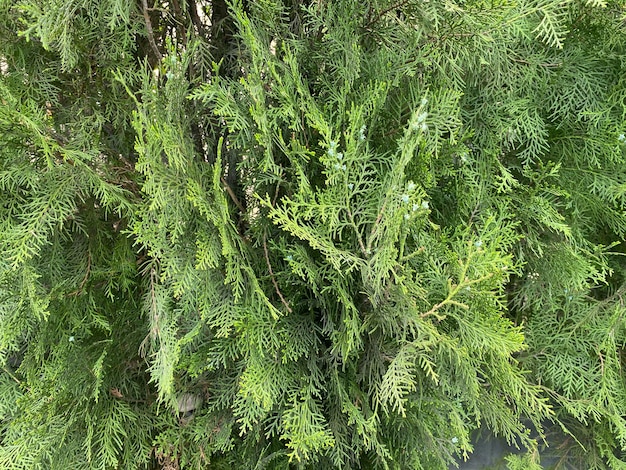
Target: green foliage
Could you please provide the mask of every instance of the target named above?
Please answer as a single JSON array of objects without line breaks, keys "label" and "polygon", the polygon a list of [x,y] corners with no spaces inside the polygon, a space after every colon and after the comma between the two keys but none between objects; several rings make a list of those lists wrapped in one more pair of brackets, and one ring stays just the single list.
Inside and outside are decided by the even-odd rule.
[{"label": "green foliage", "polygon": [[472,453],[471,432],[483,426],[527,452],[507,459],[508,468],[540,469],[539,446],[546,433],[559,428],[561,462],[581,468],[618,469],[626,466],[624,275],[626,140],[623,6],[613,1],[424,2],[412,1],[146,1],[0,0],[0,415],[0,467],[9,469],[64,468],[309,468],[442,469]]},{"label": "green foliage", "polygon": [[542,468],[538,461],[538,454],[535,449],[523,455],[511,455],[506,458],[507,465],[507,469],[512,470],[541,470]]}]

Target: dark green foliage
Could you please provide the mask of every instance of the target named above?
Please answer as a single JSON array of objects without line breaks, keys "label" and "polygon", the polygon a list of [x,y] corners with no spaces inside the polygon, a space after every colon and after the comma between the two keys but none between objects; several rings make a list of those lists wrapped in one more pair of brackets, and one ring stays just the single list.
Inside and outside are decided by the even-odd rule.
[{"label": "dark green foliage", "polygon": [[509,469],[539,468],[544,426],[560,430],[562,465],[598,469],[626,469],[626,386],[622,369],[626,337],[623,239],[626,233],[625,11],[619,3],[598,1],[441,2],[403,1],[146,1],[0,0],[0,467],[9,469],[118,468],[322,468],[441,469],[472,452],[470,433],[482,425],[529,452],[507,458]]}]

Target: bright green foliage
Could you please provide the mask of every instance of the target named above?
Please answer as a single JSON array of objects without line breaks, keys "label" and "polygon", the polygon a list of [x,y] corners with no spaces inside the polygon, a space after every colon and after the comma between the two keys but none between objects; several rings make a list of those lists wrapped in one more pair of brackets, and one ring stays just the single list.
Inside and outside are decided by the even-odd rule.
[{"label": "bright green foliage", "polygon": [[482,425],[528,452],[506,458],[510,469],[541,469],[539,451],[546,428],[561,431],[563,462],[579,468],[626,469],[626,386],[623,370],[626,336],[623,239],[626,234],[625,10],[617,1],[466,1],[156,1],[0,0],[0,467],[9,469],[268,468],[441,469],[472,452],[470,433]]}]

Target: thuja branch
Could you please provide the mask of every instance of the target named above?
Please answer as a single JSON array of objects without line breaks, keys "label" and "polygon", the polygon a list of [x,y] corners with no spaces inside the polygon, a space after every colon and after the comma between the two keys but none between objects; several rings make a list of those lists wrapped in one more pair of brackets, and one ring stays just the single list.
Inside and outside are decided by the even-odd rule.
[{"label": "thuja branch", "polygon": [[368,258],[368,252],[365,246],[363,239],[356,223],[353,215],[351,209],[347,205],[346,209],[351,225],[356,235],[359,246],[364,256]]},{"label": "thuja branch", "polygon": [[460,289],[458,288],[462,285],[453,286],[451,280],[448,280],[448,286],[449,292],[447,297],[442,301],[434,305],[431,309],[424,313],[420,314],[420,318],[425,318],[432,315],[436,317],[440,321],[444,320],[446,316],[437,313],[441,308],[447,305],[455,305],[465,309],[469,309],[468,305],[458,302],[453,299]]},{"label": "thuja branch", "polygon": [[468,305],[453,299],[458,295],[461,290],[482,282],[492,277],[494,273],[489,273],[477,279],[468,279],[467,274],[474,252],[470,252],[465,263],[461,263],[462,267],[462,270],[458,284],[454,285],[451,279],[448,279],[448,295],[444,300],[436,304],[429,311],[420,314],[420,318],[425,318],[429,316],[435,316],[440,321],[445,319],[445,315],[436,313],[445,306],[452,305],[462,308],[466,310],[470,308]]},{"label": "thuja branch", "polygon": [[405,263],[415,257],[425,252],[425,248],[426,247],[422,246],[418,248],[418,249],[411,253],[407,255],[402,256],[400,259],[400,263]]},{"label": "thuja branch", "polygon": [[154,340],[159,334],[159,329],[158,325],[159,317],[155,286],[156,282],[156,277],[157,275],[154,266],[151,266],[149,273],[150,305],[151,323],[150,331],[139,346],[140,357],[145,357],[146,353],[146,347],[150,339]]},{"label": "thuja branch", "polygon": [[289,313],[292,313],[292,310],[279,288],[277,281],[276,281],[270,261],[267,246],[267,241],[265,233],[263,239],[263,246],[265,258],[268,268],[270,275],[271,280],[275,288],[276,292]]},{"label": "thuja branch", "polygon": [[370,232],[366,249],[366,255],[371,254],[371,249],[374,239],[376,235],[387,205],[388,197],[386,197],[384,202],[374,223]]}]

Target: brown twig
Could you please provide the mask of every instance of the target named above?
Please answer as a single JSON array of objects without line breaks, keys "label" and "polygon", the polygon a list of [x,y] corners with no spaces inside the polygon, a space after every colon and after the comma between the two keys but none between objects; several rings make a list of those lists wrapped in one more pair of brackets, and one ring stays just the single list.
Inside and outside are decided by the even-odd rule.
[{"label": "brown twig", "polygon": [[263,238],[263,247],[266,261],[269,271],[272,282],[275,288],[276,292],[289,313],[292,313],[293,311],[283,296],[280,290],[274,275],[270,261],[267,246],[266,240],[266,236],[264,233]]},{"label": "brown twig", "polygon": [[91,254],[91,253],[88,249],[87,267],[86,272],[79,286],[75,291],[74,291],[67,295],[71,297],[76,296],[81,293],[89,277],[90,273],[92,259]]},{"label": "brown twig", "polygon": [[149,13],[149,9],[147,4],[147,0],[142,0],[143,14],[145,21],[147,30],[148,38],[149,43],[159,62],[162,60],[162,54],[158,48],[154,38],[154,34]]},{"label": "brown twig", "polygon": [[19,385],[24,387],[28,392],[31,392],[31,388],[25,385],[14,373],[10,371],[7,367],[3,366],[2,369],[9,377]]},{"label": "brown twig", "polygon": [[197,10],[197,6],[196,2],[189,2],[188,5],[191,18],[192,22],[196,28],[199,35],[205,40],[209,39],[210,34],[206,29],[199,15]]},{"label": "brown twig", "polygon": [[21,381],[7,368],[3,366],[2,369],[7,375],[19,385],[21,385]]},{"label": "brown twig", "polygon": [[280,180],[277,180],[274,197],[273,198],[272,203],[272,207],[276,207],[276,203],[278,195],[280,183]]},{"label": "brown twig", "polygon": [[186,21],[185,15],[183,14],[178,0],[172,0],[172,4],[174,12],[174,21],[180,26],[182,30],[180,36],[181,36],[181,40],[184,46],[186,46],[188,41],[187,40],[187,30],[185,25]]},{"label": "brown twig", "polygon": [[222,177],[220,177],[220,180],[224,186],[224,187],[235,204],[239,209],[242,213],[245,213],[246,211],[244,207],[238,199],[232,189],[228,184],[226,180]]},{"label": "brown twig", "polygon": [[511,59],[512,61],[526,65],[537,65],[541,67],[550,68],[557,68],[562,66],[562,62],[552,63],[533,63],[529,61],[519,58],[512,57]]},{"label": "brown twig", "polygon": [[379,21],[385,15],[391,11],[395,9],[400,8],[409,2],[409,0],[402,0],[383,10],[377,14],[376,18],[375,18],[370,21],[365,25],[365,29],[367,29],[371,26]]},{"label": "brown twig", "polygon": [[89,277],[91,268],[92,260],[91,252],[88,249],[88,255],[86,272],[84,278],[83,278],[81,283],[79,286],[79,291],[82,291]]},{"label": "brown twig", "polygon": [[471,214],[470,215],[468,222],[468,226],[472,224],[474,218],[477,214],[479,210],[480,204],[481,202],[479,201],[474,208]]}]

